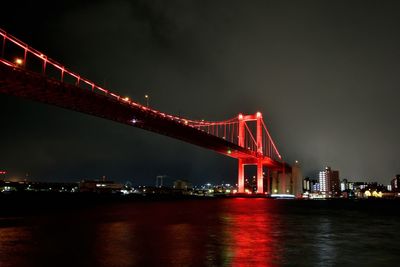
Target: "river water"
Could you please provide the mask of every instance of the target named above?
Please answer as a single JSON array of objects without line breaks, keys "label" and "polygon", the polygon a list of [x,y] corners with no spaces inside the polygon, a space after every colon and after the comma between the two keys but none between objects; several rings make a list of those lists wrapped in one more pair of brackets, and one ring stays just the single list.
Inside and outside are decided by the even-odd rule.
[{"label": "river water", "polygon": [[17,266],[400,266],[400,202],[394,200],[386,201],[311,201],[234,198],[236,199],[215,199],[115,202],[64,210],[60,212],[46,211],[26,215],[0,216],[0,267]]}]

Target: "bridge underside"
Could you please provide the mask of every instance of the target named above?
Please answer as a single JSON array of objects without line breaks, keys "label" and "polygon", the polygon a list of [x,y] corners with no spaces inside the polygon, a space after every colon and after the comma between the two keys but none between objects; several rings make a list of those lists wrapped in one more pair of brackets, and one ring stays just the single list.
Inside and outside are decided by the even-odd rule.
[{"label": "bridge underside", "polygon": [[[169,118],[162,114],[153,112],[139,106],[134,106],[112,98],[104,94],[96,93],[86,89],[73,85],[54,80],[37,73],[29,72],[22,69],[5,65],[0,62],[0,93],[24,98],[96,116],[161,134],[168,136],[205,148],[213,150],[224,155],[243,160],[243,164],[256,164],[260,161],[255,152],[251,151],[213,135]],[[284,164],[268,157],[262,157],[262,165],[272,170],[290,169],[289,164]]]}]

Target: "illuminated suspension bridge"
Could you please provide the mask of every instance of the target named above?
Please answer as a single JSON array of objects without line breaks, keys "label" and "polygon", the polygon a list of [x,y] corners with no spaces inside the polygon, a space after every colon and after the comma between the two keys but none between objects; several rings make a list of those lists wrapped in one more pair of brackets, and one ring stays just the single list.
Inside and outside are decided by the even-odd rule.
[{"label": "illuminated suspension bridge", "polygon": [[[154,132],[174,138],[215,151],[238,160],[238,193],[245,193],[244,174],[244,165],[257,165],[257,193],[271,192],[270,178],[270,172],[274,173],[276,179],[280,181],[281,192],[286,193],[286,179],[281,178],[291,174],[291,166],[284,162],[271,136],[260,112],[253,115],[240,114],[234,118],[224,121],[216,121],[194,120],[176,116],[162,112],[120,96],[74,72],[13,36],[0,29],[0,42],[2,42],[0,60],[0,93],[21,97],[100,117]],[[266,189],[264,189],[264,166],[267,170],[267,182]]]}]

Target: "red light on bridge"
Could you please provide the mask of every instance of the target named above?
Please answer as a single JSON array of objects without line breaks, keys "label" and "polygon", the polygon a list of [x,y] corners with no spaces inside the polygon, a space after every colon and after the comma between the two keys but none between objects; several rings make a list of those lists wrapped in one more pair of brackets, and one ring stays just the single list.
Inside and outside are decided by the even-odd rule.
[{"label": "red light on bridge", "polygon": [[23,64],[23,60],[19,58],[16,58],[15,60],[15,64],[20,65],[22,65]]},{"label": "red light on bridge", "polygon": [[241,120],[243,119],[243,114],[240,113],[238,116],[238,119]]},{"label": "red light on bridge", "polygon": [[4,175],[8,173],[5,171],[0,171],[0,174],[3,175]]},{"label": "red light on bridge", "polygon": [[261,112],[257,112],[256,115],[257,118],[261,118],[262,117],[262,113]]}]

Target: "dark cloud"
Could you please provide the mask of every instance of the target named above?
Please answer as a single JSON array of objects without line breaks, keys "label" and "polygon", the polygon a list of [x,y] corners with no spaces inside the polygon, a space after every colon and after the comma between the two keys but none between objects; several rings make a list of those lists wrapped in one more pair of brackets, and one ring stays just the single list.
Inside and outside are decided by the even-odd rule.
[{"label": "dark cloud", "polygon": [[[397,136],[399,130],[397,100],[399,96],[400,38],[398,34],[400,5],[395,1],[236,1],[102,1],[84,2],[57,1],[51,6],[42,3],[28,4],[23,10],[10,3],[9,10],[20,10],[21,16],[15,16],[16,11],[0,18],[0,26],[73,69],[117,92],[142,102],[144,94],[150,94],[150,104],[160,110],[194,118],[217,120],[233,117],[239,112],[252,113],[261,111],[281,152],[288,161],[301,160],[306,175],[315,175],[317,170],[326,165],[339,169],[343,178],[373,180],[387,183],[389,178],[400,171],[400,165],[397,155],[400,147]],[[209,179],[235,182],[236,170],[235,161],[202,149],[161,136],[88,116],[0,95],[1,145],[0,165],[16,173],[28,172],[43,179],[72,179],[105,175],[122,180],[133,179],[150,182],[157,174],[166,174],[178,178],[187,178],[195,182],[205,182]]]}]

